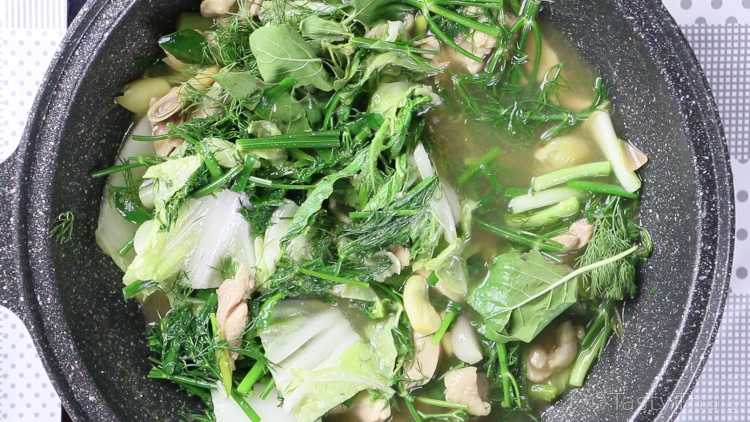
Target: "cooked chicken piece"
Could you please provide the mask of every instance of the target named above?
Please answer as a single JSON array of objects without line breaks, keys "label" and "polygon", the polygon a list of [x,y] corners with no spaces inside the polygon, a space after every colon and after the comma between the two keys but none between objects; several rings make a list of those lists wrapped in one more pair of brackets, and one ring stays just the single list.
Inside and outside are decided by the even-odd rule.
[{"label": "cooked chicken piece", "polygon": [[[470,39],[467,39],[460,37],[456,40],[458,45],[483,59],[490,54],[496,45],[496,39],[480,31],[474,31],[472,34]],[[484,63],[474,60],[459,53],[455,53],[455,60],[466,68],[469,73],[475,74],[482,70]]]},{"label": "cooked chicken piece", "polygon": [[236,0],[204,0],[201,2],[200,9],[201,15],[208,17],[220,17],[229,14],[230,12],[237,2]]},{"label": "cooked chicken piece", "polygon": [[577,329],[570,321],[566,321],[556,327],[555,338],[555,343],[550,346],[542,344],[538,342],[533,343],[527,355],[526,378],[535,383],[542,383],[547,381],[552,375],[568,368],[574,362],[578,349],[578,340]]},{"label": "cooked chicken piece", "polygon": [[585,247],[592,238],[594,231],[594,226],[584,218],[575,222],[569,227],[568,232],[562,234],[554,237],[551,239],[563,245],[565,252],[575,252]]},{"label": "cooked chicken piece", "polygon": [[447,401],[467,405],[469,414],[476,416],[488,416],[491,410],[491,404],[485,401],[489,386],[485,377],[477,373],[477,368],[471,366],[452,370],[446,373],[444,378],[445,388],[445,397]]},{"label": "cooked chicken piece", "polygon": [[[226,280],[221,284],[217,290],[218,294],[218,303],[216,317],[219,328],[230,347],[235,348],[240,345],[241,338],[248,320],[248,309],[246,301],[255,288],[254,279],[247,268],[241,264],[233,279]],[[237,355],[233,351],[232,358],[236,359]]]},{"label": "cooked chicken piece", "polygon": [[405,373],[410,381],[410,386],[415,387],[422,386],[431,380],[435,373],[439,362],[441,351],[440,344],[435,343],[430,335],[422,335],[414,333],[413,339],[415,344],[415,353],[414,360],[408,363]]},{"label": "cooked chicken piece", "polygon": [[385,422],[390,420],[391,416],[391,409],[387,400],[383,399],[373,399],[367,391],[363,391],[355,395],[349,407],[342,405],[333,409],[326,415],[325,419],[334,422],[338,421],[355,422]]}]

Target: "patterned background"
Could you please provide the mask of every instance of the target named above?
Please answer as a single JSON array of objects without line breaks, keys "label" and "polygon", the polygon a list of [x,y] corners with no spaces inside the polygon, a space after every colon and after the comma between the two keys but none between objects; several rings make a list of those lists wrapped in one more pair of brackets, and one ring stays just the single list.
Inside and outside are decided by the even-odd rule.
[{"label": "patterned background", "polygon": [[[750,0],[663,0],[687,36],[707,74],[713,88],[724,122],[732,158],[737,204],[737,240],[730,297],[716,344],[696,388],[678,420],[682,422],[713,421],[750,421],[750,393],[746,387],[750,378],[750,339],[745,324],[750,316],[750,280],[747,275],[750,264],[750,206],[748,202],[750,187],[750,57]],[[66,0],[0,0],[0,47],[4,53],[0,59],[0,128],[0,160],[5,159],[12,151],[20,138],[27,114],[44,72],[66,29]],[[0,422],[36,422],[60,420],[59,401],[49,382],[28,334],[19,320],[7,310],[0,307]]]}]

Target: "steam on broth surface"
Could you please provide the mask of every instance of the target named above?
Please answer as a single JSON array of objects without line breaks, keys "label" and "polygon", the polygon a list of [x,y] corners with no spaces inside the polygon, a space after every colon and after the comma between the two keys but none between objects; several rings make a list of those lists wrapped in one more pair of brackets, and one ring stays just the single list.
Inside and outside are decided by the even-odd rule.
[{"label": "steam on broth surface", "polygon": [[183,15],[177,31],[159,40],[165,55],[142,79],[127,85],[117,103],[134,112],[137,121],[114,166],[91,173],[107,179],[96,241],[124,272],[124,297],[141,302],[147,322],[153,379],[174,383],[201,402],[198,418],[220,421],[431,421],[532,420],[570,388],[579,388],[618,327],[617,307],[636,293],[635,266],[650,254],[650,236],[636,223],[640,182],[636,172],[648,157],[613,131],[604,84],[552,27],[538,17],[541,2],[530,0],[503,8],[493,1],[433,8],[419,0],[402,3],[262,2],[203,0],[200,15]]}]

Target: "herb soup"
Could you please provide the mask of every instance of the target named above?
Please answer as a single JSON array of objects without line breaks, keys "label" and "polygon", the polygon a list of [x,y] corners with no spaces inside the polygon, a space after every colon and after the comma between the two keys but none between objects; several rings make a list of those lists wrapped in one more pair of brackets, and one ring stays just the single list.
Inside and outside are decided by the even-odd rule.
[{"label": "herb soup", "polygon": [[248,421],[445,421],[532,420],[569,389],[579,387],[619,327],[618,309],[637,292],[636,267],[650,255],[650,236],[636,221],[641,182],[637,173],[648,157],[613,130],[605,85],[540,17],[544,5],[540,0],[455,2],[356,0],[342,2],[202,0],[199,14],[183,14],[175,31],[158,39],[164,54],[143,77],[126,85],[116,103],[133,112],[136,121],[113,165],[91,173],[107,179],[96,236],[99,246],[123,270],[124,298],[141,302],[148,325],[150,379],[172,383],[196,400],[196,408],[185,410],[185,420]]}]

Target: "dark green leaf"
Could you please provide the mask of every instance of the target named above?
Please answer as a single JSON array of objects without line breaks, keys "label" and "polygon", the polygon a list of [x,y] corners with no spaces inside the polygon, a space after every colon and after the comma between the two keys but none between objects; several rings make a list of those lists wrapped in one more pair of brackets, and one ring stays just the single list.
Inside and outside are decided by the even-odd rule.
[{"label": "dark green leaf", "polygon": [[259,80],[250,72],[222,72],[215,75],[213,78],[230,96],[236,100],[244,100],[252,95],[260,92],[263,88],[263,83]]},{"label": "dark green leaf", "polygon": [[467,302],[483,317],[484,333],[487,337],[503,342],[517,340],[529,342],[560,314],[577,301],[578,283],[575,278],[553,289],[541,296],[536,296],[569,273],[571,269],[566,265],[550,263],[536,251],[523,254],[516,251],[511,251],[497,257],[485,281],[471,292]]},{"label": "dark green leaf", "polygon": [[161,37],[158,42],[161,48],[182,62],[190,64],[205,64],[209,62],[206,53],[208,46],[205,37],[198,31],[191,29],[186,29]]},{"label": "dark green leaf", "polygon": [[265,82],[271,83],[280,81],[287,77],[292,77],[301,85],[310,85],[323,91],[329,91],[333,89],[329,76],[323,66],[322,61],[315,53],[311,47],[306,44],[299,32],[287,24],[273,25],[269,24],[258,29],[250,35],[250,47],[257,61],[258,69]]}]

